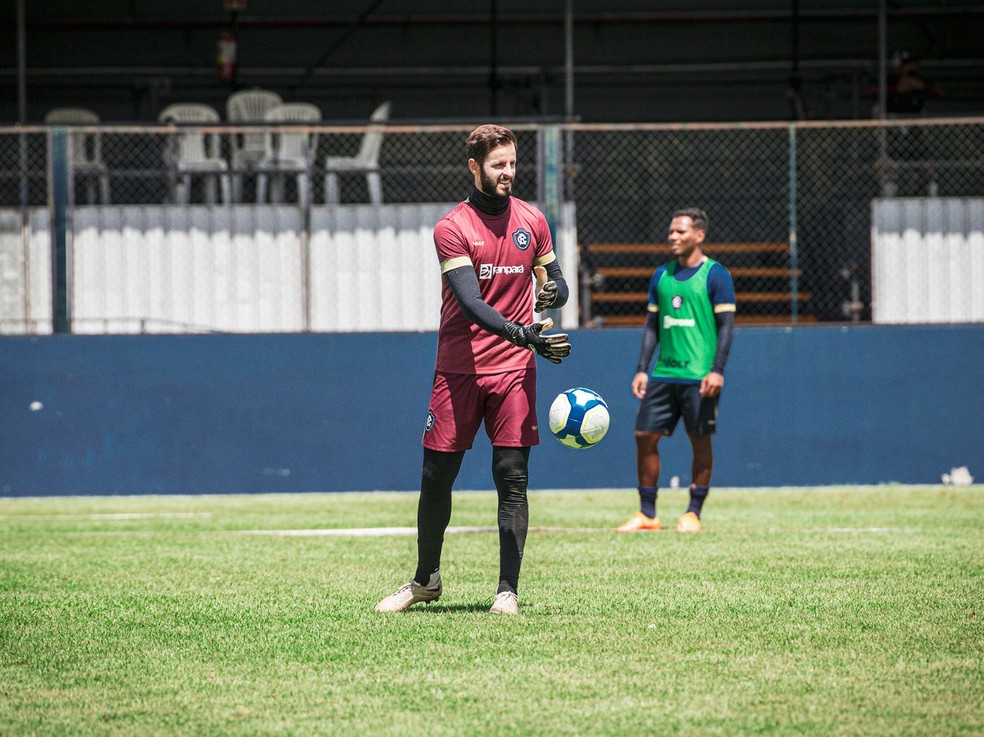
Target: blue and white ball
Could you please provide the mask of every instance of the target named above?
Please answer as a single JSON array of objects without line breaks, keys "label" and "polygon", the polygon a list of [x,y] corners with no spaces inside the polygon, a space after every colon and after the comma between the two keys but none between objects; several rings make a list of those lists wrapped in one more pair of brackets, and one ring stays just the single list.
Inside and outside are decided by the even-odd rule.
[{"label": "blue and white ball", "polygon": [[590,448],[599,442],[607,433],[610,422],[608,406],[599,394],[587,388],[578,387],[566,390],[557,396],[550,408],[548,418],[549,428],[559,442],[566,446],[577,449]]}]

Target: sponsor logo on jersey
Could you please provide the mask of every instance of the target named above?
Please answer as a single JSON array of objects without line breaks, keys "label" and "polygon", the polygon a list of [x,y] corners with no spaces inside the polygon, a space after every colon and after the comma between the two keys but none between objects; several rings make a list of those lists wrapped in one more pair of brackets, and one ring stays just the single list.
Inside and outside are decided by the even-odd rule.
[{"label": "sponsor logo on jersey", "polygon": [[696,321],[692,318],[681,319],[672,317],[667,315],[663,317],[663,328],[666,329],[674,327],[696,327]]},{"label": "sponsor logo on jersey", "polygon": [[480,241],[473,241],[472,243],[473,247],[480,247],[485,245],[484,241],[478,240]]},{"label": "sponsor logo on jersey", "polygon": [[514,243],[520,250],[524,250],[528,249],[532,241],[532,237],[530,232],[523,228],[519,228],[513,232],[512,237]]},{"label": "sponsor logo on jersey", "polygon": [[498,266],[491,264],[481,264],[479,270],[479,279],[491,279],[494,275],[501,274],[521,274],[525,273],[525,267],[522,265]]},{"label": "sponsor logo on jersey", "polygon": [[671,358],[659,358],[658,365],[669,368],[686,368],[690,365],[690,360],[682,361]]},{"label": "sponsor logo on jersey", "polygon": [[680,309],[683,305],[684,301],[682,295],[677,294],[673,296],[671,304],[674,309]]}]

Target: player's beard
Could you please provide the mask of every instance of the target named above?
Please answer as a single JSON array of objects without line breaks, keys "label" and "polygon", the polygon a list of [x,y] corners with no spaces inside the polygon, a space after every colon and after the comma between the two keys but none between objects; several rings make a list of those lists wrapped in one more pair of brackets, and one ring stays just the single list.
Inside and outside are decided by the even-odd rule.
[{"label": "player's beard", "polygon": [[485,194],[492,198],[500,200],[506,199],[511,195],[512,181],[504,182],[503,187],[505,194],[500,195],[497,188],[498,180],[494,180],[486,175],[483,170],[480,174],[481,191]]}]

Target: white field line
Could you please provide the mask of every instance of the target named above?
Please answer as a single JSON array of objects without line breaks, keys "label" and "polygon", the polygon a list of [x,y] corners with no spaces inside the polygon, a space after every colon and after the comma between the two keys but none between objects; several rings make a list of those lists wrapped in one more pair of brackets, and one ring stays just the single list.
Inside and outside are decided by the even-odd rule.
[{"label": "white field line", "polygon": [[[237,534],[250,535],[295,536],[350,536],[363,537],[416,535],[417,527],[379,527],[377,528],[343,528],[335,529],[251,530],[233,531]],[[497,531],[498,527],[483,527],[449,526],[446,531],[447,534],[493,532]]]},{"label": "white field line", "polygon": [[[300,529],[266,530],[248,530],[232,531],[233,534],[295,537],[316,536],[342,536],[365,537],[400,536],[416,535],[417,527],[379,527],[375,528]],[[529,533],[613,533],[615,528],[604,527],[588,528],[530,527]],[[822,528],[804,531],[813,532],[845,534],[860,533],[880,533],[899,532],[903,528],[890,528],[871,527],[867,528]],[[498,531],[498,527],[486,526],[449,526],[445,534],[493,533]],[[672,529],[665,529],[658,532],[676,532]],[[650,532],[634,533],[644,536]]]},{"label": "white field line", "polygon": [[[363,537],[416,535],[417,527],[380,527],[374,528],[307,529],[289,530],[253,530],[233,531],[237,534],[252,535],[291,536],[350,536]],[[569,533],[600,532],[610,532],[611,528],[560,528],[536,527],[530,528],[529,532],[536,533],[552,532]],[[490,533],[498,532],[498,527],[490,526],[448,526],[446,534]]]},{"label": "white field line", "polygon": [[212,517],[212,512],[202,512],[174,513],[162,512],[160,513],[121,513],[67,514],[41,514],[0,516],[0,520],[25,519],[67,519],[112,520],[144,519],[187,518]]}]

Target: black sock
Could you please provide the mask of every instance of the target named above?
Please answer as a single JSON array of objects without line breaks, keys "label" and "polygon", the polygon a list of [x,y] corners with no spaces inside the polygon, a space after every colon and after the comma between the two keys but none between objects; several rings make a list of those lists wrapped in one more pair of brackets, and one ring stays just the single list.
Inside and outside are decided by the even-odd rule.
[{"label": "black sock", "polygon": [[509,592],[515,594],[517,593],[515,586],[507,581],[503,580],[499,582],[496,593],[497,595],[504,592]]},{"label": "black sock", "polygon": [[529,508],[527,491],[528,483],[528,463],[530,447],[512,448],[493,446],[492,473],[498,496],[498,510],[497,514],[499,534],[500,562],[498,593],[505,591],[516,592],[528,529]]},{"label": "black sock", "polygon": [[690,485],[690,500],[687,512],[693,512],[699,518],[701,513],[702,507],[709,493],[709,486],[704,486]]},{"label": "black sock", "polygon": [[639,486],[640,504],[640,511],[646,516],[652,519],[656,518],[656,506],[658,487],[643,487]]},{"label": "black sock", "polygon": [[431,574],[439,570],[445,532],[451,518],[452,496],[452,487],[458,473],[465,452],[444,453],[425,449],[421,480],[421,490],[418,502],[417,519],[418,530],[417,545],[418,550],[417,565],[414,580],[426,587]]}]

